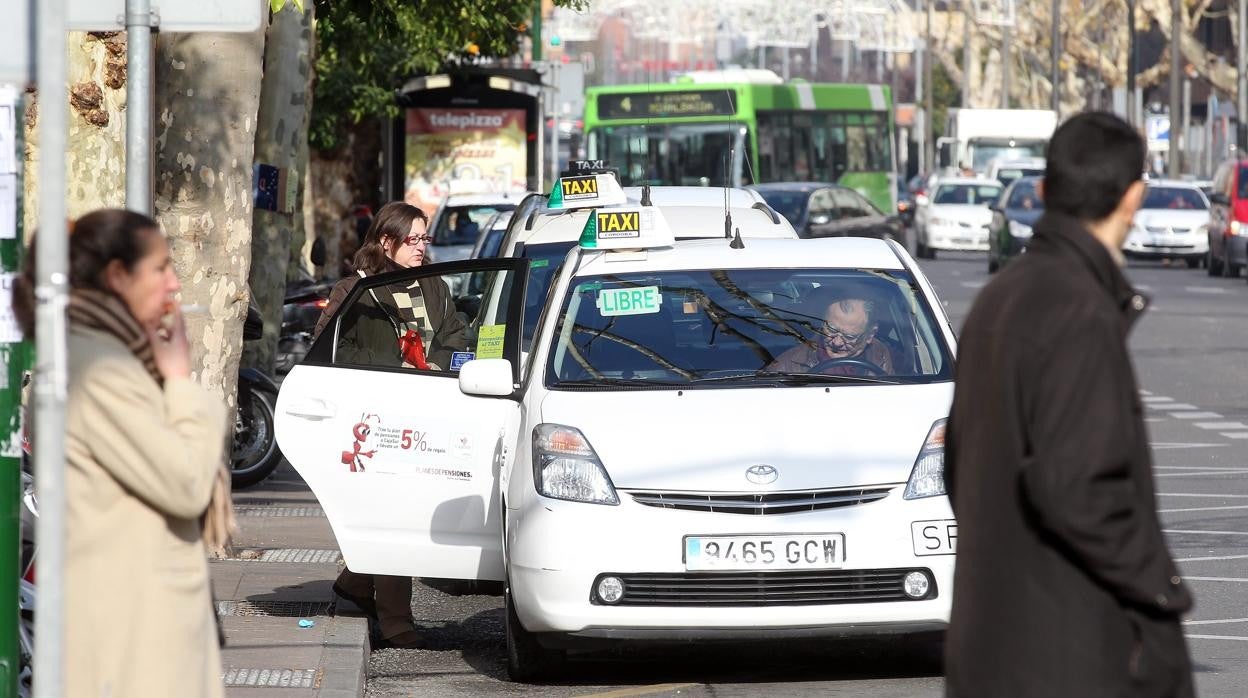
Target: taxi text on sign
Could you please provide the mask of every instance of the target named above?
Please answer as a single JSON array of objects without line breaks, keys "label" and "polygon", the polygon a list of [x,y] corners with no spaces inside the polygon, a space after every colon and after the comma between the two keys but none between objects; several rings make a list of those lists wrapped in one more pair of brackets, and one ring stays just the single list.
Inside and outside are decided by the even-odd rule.
[{"label": "taxi text on sign", "polygon": [[586,198],[592,198],[597,197],[598,193],[597,178],[593,175],[588,176],[568,177],[560,180],[560,184],[564,200],[569,201]]},{"label": "taxi text on sign", "polygon": [[[166,32],[251,32],[259,28],[263,15],[269,4],[260,0],[151,0],[152,13],[157,17],[159,29]],[[68,30],[99,31],[118,30],[124,28],[126,0],[66,0],[68,11],[66,21]]]}]

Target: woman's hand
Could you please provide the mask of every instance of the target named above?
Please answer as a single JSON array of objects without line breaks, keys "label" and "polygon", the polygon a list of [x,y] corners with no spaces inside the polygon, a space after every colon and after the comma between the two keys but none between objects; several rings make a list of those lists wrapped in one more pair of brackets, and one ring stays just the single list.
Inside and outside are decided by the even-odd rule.
[{"label": "woman's hand", "polygon": [[166,380],[190,377],[190,348],[183,315],[180,307],[176,303],[172,305],[169,322],[160,324],[147,330],[157,368]]}]

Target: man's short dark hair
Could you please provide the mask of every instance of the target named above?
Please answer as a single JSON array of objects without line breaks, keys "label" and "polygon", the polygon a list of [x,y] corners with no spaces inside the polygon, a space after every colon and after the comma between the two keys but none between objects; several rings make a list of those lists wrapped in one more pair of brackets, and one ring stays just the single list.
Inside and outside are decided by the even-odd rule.
[{"label": "man's short dark hair", "polygon": [[1147,153],[1145,142],[1131,125],[1113,114],[1101,112],[1086,112],[1071,117],[1057,128],[1047,147],[1043,195],[1046,210],[1062,213],[1087,221],[1101,221],[1114,211],[1130,186],[1142,177]]}]

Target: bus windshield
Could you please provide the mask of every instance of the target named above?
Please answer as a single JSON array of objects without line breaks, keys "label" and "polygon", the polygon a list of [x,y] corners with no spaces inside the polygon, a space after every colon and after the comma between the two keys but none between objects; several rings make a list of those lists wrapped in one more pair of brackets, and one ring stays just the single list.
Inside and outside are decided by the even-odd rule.
[{"label": "bus windshield", "polygon": [[604,159],[619,168],[621,184],[625,186],[656,185],[712,186],[735,186],[740,180],[740,167],[744,154],[746,129],[738,124],[722,123],[653,123],[641,125],[606,126],[591,132],[591,158]]}]

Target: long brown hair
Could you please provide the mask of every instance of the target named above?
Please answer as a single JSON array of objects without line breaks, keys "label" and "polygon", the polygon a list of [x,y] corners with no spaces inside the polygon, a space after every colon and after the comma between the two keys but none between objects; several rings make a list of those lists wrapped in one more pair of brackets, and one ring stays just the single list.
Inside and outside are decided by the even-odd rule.
[{"label": "long brown hair", "polygon": [[428,224],[428,218],[421,209],[401,201],[393,201],[381,207],[364,237],[361,246],[354,256],[353,267],[356,272],[362,271],[369,276],[387,271],[388,256],[382,245],[383,240],[388,238],[392,246],[401,243],[410,233],[413,223],[418,220]]},{"label": "long brown hair", "polygon": [[[118,261],[127,272],[132,272],[136,264],[148,253],[151,241],[160,232],[156,221],[142,214],[122,209],[99,209],[83,216],[70,226],[68,279],[71,290],[92,290],[115,294],[105,281],[104,271],[112,261]],[[36,255],[33,240],[25,259],[21,275],[15,280],[13,290],[13,311],[19,325],[28,337],[34,337]]]}]

